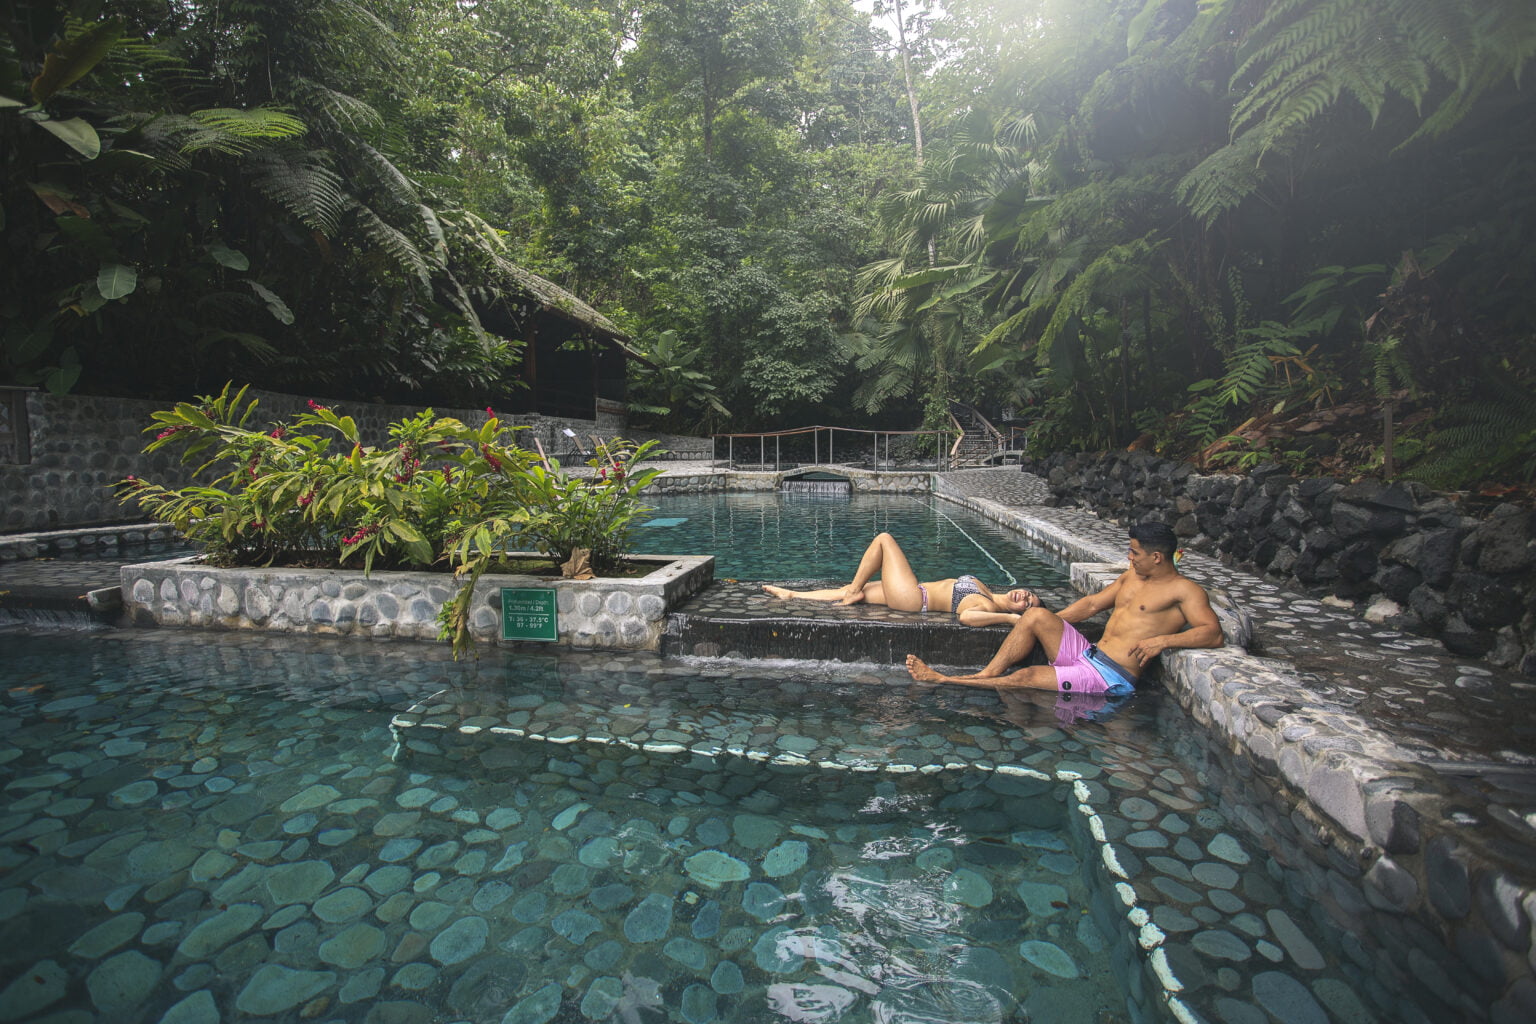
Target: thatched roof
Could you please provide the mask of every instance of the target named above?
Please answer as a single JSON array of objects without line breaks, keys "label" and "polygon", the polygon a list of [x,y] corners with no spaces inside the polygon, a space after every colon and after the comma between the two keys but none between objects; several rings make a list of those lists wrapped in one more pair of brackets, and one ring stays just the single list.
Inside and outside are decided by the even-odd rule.
[{"label": "thatched roof", "polygon": [[630,340],[629,336],[587,303],[555,283],[503,260],[501,269],[514,287],[545,310],[570,321],[604,339],[624,343]]}]

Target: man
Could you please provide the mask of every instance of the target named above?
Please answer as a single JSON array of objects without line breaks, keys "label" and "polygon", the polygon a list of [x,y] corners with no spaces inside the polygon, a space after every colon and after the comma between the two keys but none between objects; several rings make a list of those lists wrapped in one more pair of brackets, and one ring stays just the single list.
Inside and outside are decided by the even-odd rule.
[{"label": "man", "polygon": [[[907,655],[908,672],[918,681],[997,687],[1026,687],[1076,693],[1130,694],[1145,667],[1166,648],[1213,648],[1223,645],[1221,628],[1204,589],[1178,572],[1173,561],[1177,541],[1171,529],[1162,523],[1143,522],[1130,529],[1129,570],[1102,591],[1081,598],[1057,614],[1038,606],[1023,613],[994,657],[981,672],[963,677],[939,674],[914,655]],[[1072,626],[1111,606],[1113,610],[1098,645],[1092,645]],[[1030,655],[1039,645],[1051,664],[1007,671]]]}]

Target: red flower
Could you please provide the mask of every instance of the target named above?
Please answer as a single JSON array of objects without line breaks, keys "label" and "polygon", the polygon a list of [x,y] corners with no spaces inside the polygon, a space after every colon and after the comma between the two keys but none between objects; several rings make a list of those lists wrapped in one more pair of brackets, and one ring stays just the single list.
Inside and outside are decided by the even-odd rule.
[{"label": "red flower", "polygon": [[343,544],[347,546],[351,546],[364,540],[368,537],[378,532],[379,528],[377,524],[369,524],[361,527],[352,535],[343,539]]},{"label": "red flower", "polygon": [[317,412],[326,410],[328,407],[318,404],[311,398],[307,403],[310,409]]},{"label": "red flower", "polygon": [[286,434],[285,428],[281,426],[277,426],[271,431],[269,436],[275,439],[282,439]]},{"label": "red flower", "polygon": [[298,497],[298,504],[302,507],[311,504],[316,494],[316,491],[311,491]]},{"label": "red flower", "polygon": [[495,420],[497,417],[491,406],[487,406],[485,410],[486,415],[489,420]]},{"label": "red flower", "polygon": [[482,444],[480,450],[483,457],[493,470],[500,471],[503,467],[502,461],[490,450],[488,445]]}]

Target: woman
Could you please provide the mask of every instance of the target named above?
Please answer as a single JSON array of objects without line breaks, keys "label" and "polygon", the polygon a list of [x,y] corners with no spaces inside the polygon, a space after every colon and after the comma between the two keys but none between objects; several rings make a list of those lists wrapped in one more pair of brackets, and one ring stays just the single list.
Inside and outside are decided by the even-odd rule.
[{"label": "woman", "polygon": [[852,582],[841,588],[799,592],[766,584],[763,590],[777,597],[849,604],[866,603],[884,605],[897,610],[919,612],[953,612],[963,624],[977,626],[1014,623],[1027,609],[1041,605],[1038,596],[1026,589],[1015,589],[997,595],[972,575],[924,583],[919,582],[900,546],[889,533],[880,533],[873,540],[862,557]]}]

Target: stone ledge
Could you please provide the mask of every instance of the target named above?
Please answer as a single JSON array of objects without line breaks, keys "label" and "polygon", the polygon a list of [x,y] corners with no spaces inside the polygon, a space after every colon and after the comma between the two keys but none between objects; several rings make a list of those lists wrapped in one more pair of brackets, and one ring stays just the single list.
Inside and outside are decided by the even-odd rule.
[{"label": "stone ledge", "polygon": [[[1324,873],[1327,911],[1347,928],[1370,909],[1432,925],[1441,936],[1484,935],[1482,969],[1530,987],[1536,968],[1531,922],[1536,916],[1536,876],[1528,851],[1536,841],[1536,823],[1449,785],[1420,754],[1400,744],[1370,721],[1309,686],[1307,676],[1287,661],[1256,656],[1231,643],[1220,649],[1166,651],[1156,676],[1187,712],[1275,787],[1296,828],[1311,835],[1327,856],[1321,862],[1294,848],[1280,848],[1275,854],[1287,868]],[[1064,557],[1092,556],[1109,548],[1044,520],[980,499],[958,499]],[[1084,561],[1072,564],[1073,583],[1084,591],[1109,583],[1121,567]],[[1226,616],[1248,614],[1212,587],[1212,602],[1230,639],[1241,626]],[[1481,809],[1492,822],[1470,828]]]},{"label": "stone ledge", "polygon": [[[358,570],[211,567],[192,557],[165,562],[132,564],[121,568],[122,603],[132,625],[187,626],[206,629],[251,630],[433,641],[438,638],[438,609],[464,585],[446,573],[381,571],[366,577]],[[547,580],[527,576],[486,574],[479,580],[471,622],[471,634],[479,641],[499,641],[499,589],[512,586],[556,591],[559,617],[559,645],[586,649],[659,650],[667,610],[713,581],[714,556],[652,556],[633,556],[631,560],[654,563],[658,568],[639,579]]]},{"label": "stone ledge", "polygon": [[28,559],[78,555],[82,552],[113,552],[122,547],[139,547],[157,545],[186,545],[178,532],[169,525],[154,523],[127,523],[98,527],[8,534],[0,537],[0,562],[10,562]]}]

